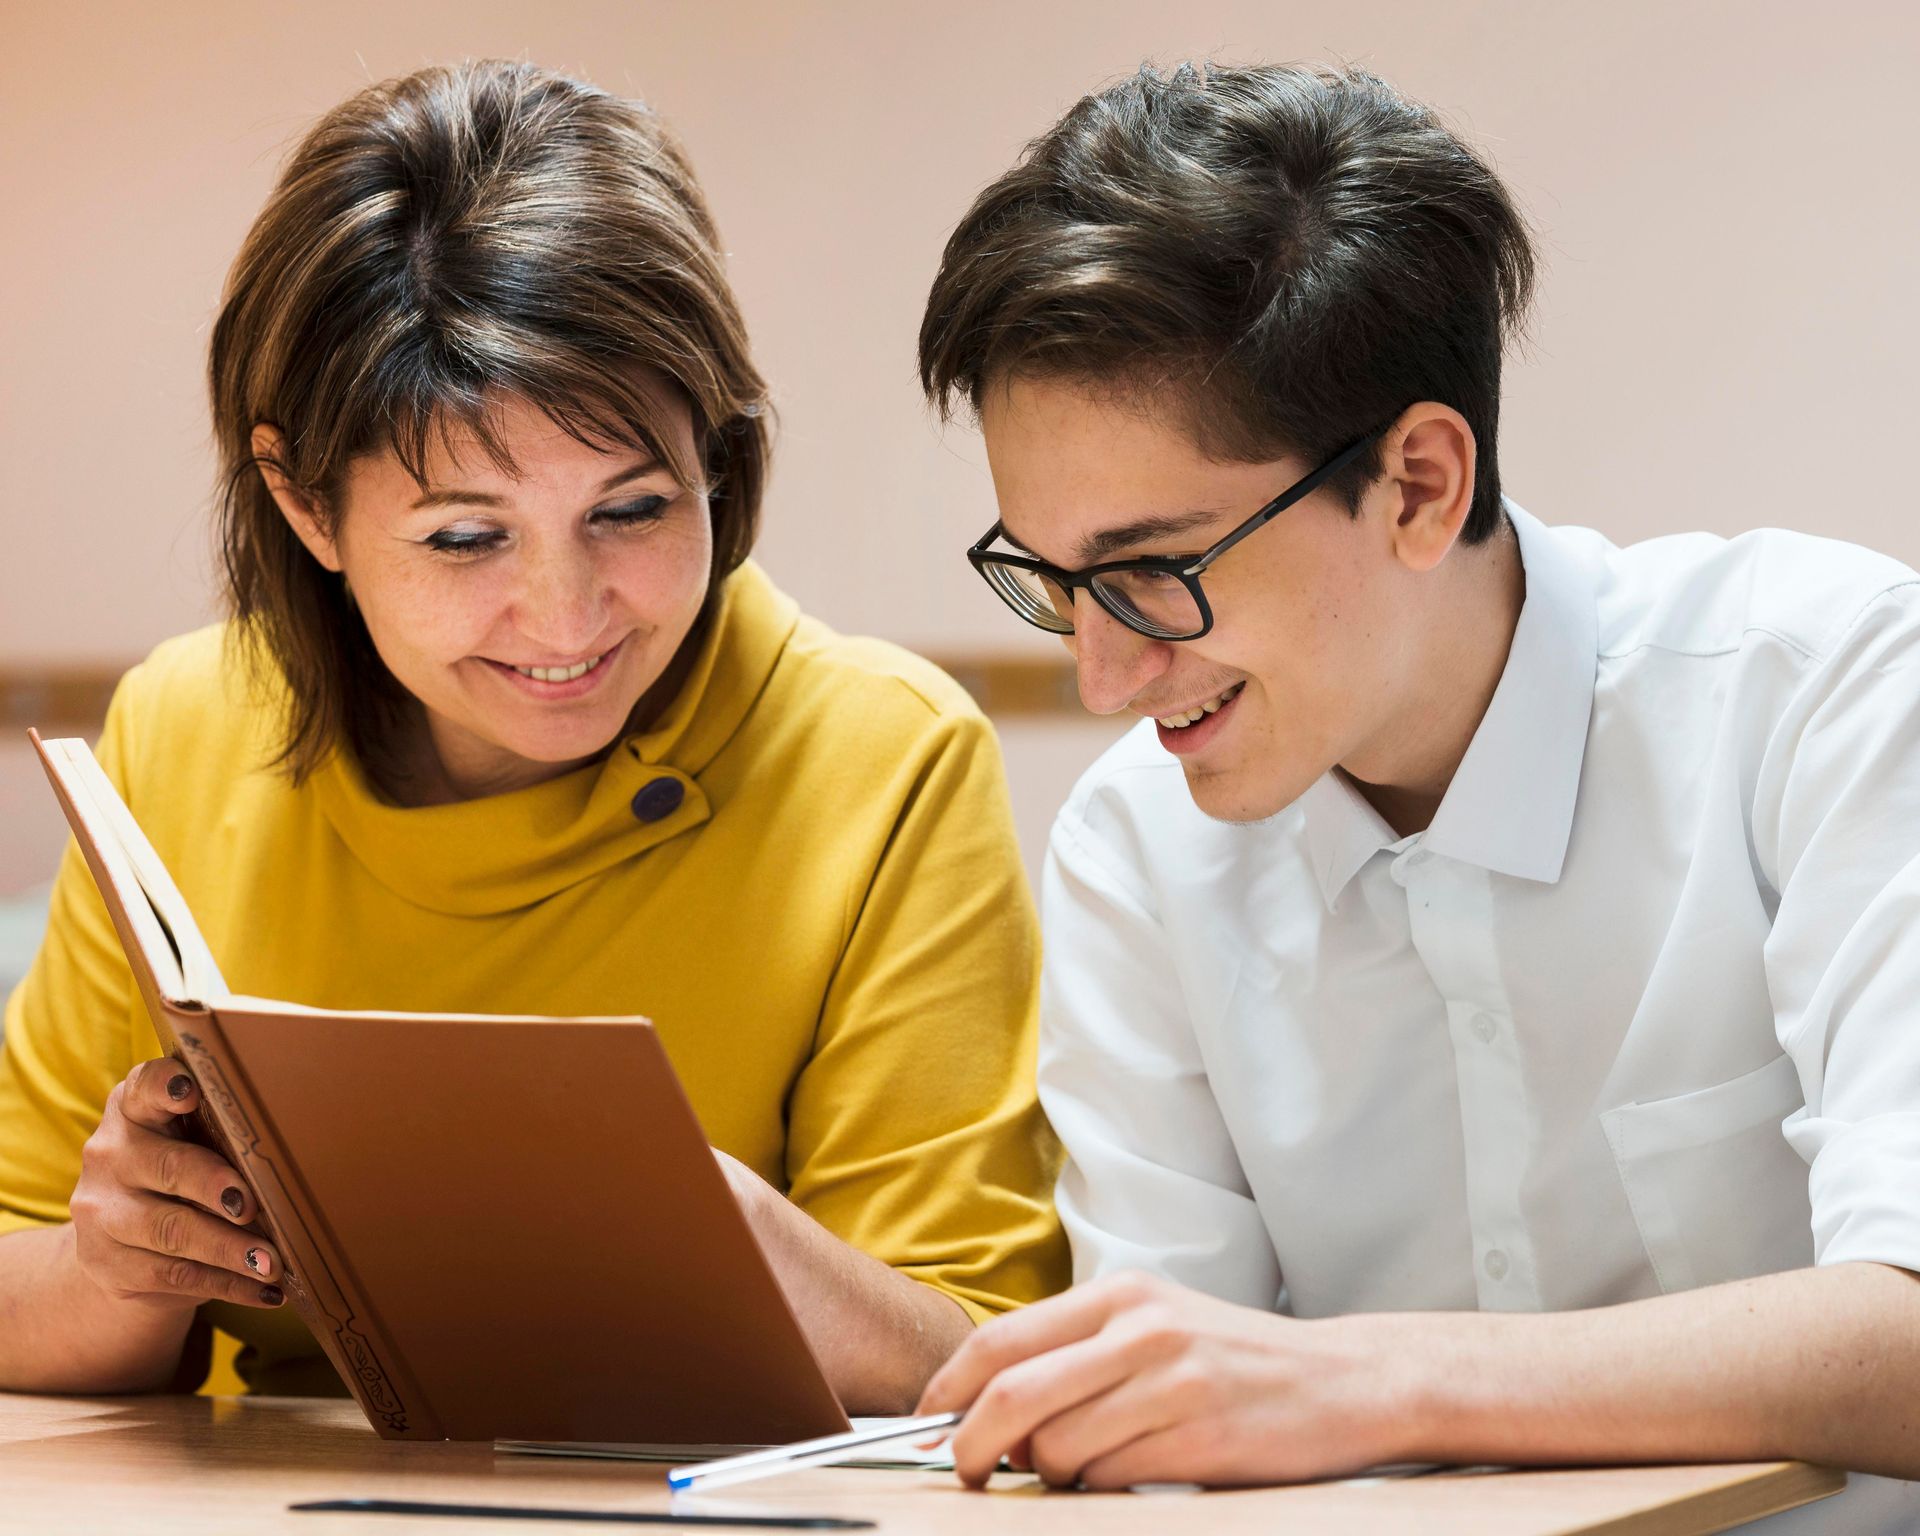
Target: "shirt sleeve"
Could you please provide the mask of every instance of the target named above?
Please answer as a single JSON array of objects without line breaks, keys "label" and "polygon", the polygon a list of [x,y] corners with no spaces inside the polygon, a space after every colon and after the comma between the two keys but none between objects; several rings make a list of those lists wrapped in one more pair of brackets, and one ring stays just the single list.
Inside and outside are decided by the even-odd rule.
[{"label": "shirt sleeve", "polygon": [[[149,1027],[143,1055],[136,1052],[135,1025],[146,1017],[111,919],[75,841],[69,839],[53,888],[47,930],[29,970],[6,1002],[4,1035],[0,1035],[0,1233],[69,1220],[69,1200],[80,1175],[82,1146],[100,1124],[108,1095],[138,1061],[158,1053]],[[95,754],[110,778],[126,796],[127,687],[117,692]],[[59,815],[49,790],[48,809]]]},{"label": "shirt sleeve", "polygon": [[788,1195],[844,1241],[953,1297],[977,1322],[1065,1285],[1066,1250],[1049,1194],[1059,1151],[1038,1104],[1033,1081],[1039,944],[1032,904],[1015,839],[997,744],[985,719],[972,713],[927,713],[929,727],[890,770],[890,784],[860,792],[884,796],[900,810],[866,888],[849,894],[848,936],[825,1002],[814,1048],[790,1096],[787,1150]]},{"label": "shirt sleeve", "polygon": [[1755,857],[1780,898],[1764,959],[1780,1042],[1798,1069],[1806,1104],[1784,1123],[1787,1140],[1807,1162],[1817,1264],[1872,1260],[1920,1271],[1920,584],[1886,593],[1867,608],[1825,658],[1812,665],[1772,733],[1755,779]]},{"label": "shirt sleeve", "polygon": [[1178,981],[1178,966],[1147,889],[1069,805],[1055,824],[1043,881],[1043,924],[1047,939],[1039,1068],[1041,1098],[1067,1155],[1056,1198],[1071,1245],[1075,1283],[1126,1269],[1145,1270],[1233,1302],[1268,1310],[1277,1305],[1281,1281],[1278,1260],[1214,1095]]}]

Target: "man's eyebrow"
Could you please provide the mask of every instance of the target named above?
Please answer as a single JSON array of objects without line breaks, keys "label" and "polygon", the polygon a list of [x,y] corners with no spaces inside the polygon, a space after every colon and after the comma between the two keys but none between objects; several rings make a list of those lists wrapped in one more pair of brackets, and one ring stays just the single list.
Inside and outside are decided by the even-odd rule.
[{"label": "man's eyebrow", "polygon": [[1218,509],[1201,508],[1179,513],[1156,514],[1082,537],[1077,550],[1077,556],[1082,566],[1100,563],[1120,551],[1142,543],[1181,535],[1213,522],[1220,514]]},{"label": "man's eyebrow", "polygon": [[[506,499],[490,493],[454,488],[426,491],[410,505],[415,510],[457,505],[496,507],[506,505]],[[596,495],[603,495],[623,484],[661,468],[661,460],[655,455],[650,454],[643,459],[614,473],[597,488]]]}]

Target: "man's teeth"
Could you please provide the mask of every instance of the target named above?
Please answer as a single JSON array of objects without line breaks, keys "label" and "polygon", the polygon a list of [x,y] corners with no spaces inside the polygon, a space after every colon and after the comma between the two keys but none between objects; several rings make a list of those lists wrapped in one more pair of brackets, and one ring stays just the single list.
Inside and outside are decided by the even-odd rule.
[{"label": "man's teeth", "polygon": [[1159,724],[1170,729],[1182,729],[1198,721],[1205,715],[1215,712],[1234,697],[1244,686],[1243,682],[1234,685],[1216,697],[1189,711],[1179,714],[1157,718]]},{"label": "man's teeth", "polygon": [[524,676],[543,682],[563,682],[582,676],[599,664],[605,653],[568,667],[528,667],[514,666],[513,670]]}]

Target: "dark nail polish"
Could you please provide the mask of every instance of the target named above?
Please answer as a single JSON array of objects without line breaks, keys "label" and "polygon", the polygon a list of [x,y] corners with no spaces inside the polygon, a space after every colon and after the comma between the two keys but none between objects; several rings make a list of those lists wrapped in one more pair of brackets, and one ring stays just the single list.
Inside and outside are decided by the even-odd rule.
[{"label": "dark nail polish", "polygon": [[237,1219],[245,1208],[245,1197],[241,1189],[229,1187],[220,1196],[221,1205],[229,1215]]},{"label": "dark nail polish", "polygon": [[169,1098],[177,1102],[183,1100],[191,1093],[193,1086],[192,1078],[184,1074],[179,1074],[170,1079],[167,1085]]},{"label": "dark nail polish", "polygon": [[245,1261],[248,1267],[257,1273],[261,1270],[260,1251],[256,1248],[249,1248],[245,1255]]},{"label": "dark nail polish", "polygon": [[260,1288],[260,1300],[267,1305],[276,1307],[282,1305],[284,1301],[284,1295],[280,1287],[272,1285],[266,1285]]}]

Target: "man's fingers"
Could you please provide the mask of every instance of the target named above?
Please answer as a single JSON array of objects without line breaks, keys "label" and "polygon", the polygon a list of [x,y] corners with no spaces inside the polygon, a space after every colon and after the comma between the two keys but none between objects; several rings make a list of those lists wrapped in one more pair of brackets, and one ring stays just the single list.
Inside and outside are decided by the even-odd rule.
[{"label": "man's fingers", "polygon": [[178,1295],[204,1300],[221,1300],[267,1310],[284,1304],[284,1294],[279,1287],[181,1257],[169,1257],[156,1253],[141,1253],[134,1256],[125,1290],[131,1293]]},{"label": "man's fingers", "polygon": [[958,1476],[970,1486],[982,1486],[1003,1456],[1025,1447],[1033,1469],[1046,1475],[1048,1435],[1057,1419],[1118,1387],[1140,1371],[1149,1347],[1142,1335],[1132,1330],[1108,1330],[1023,1361],[999,1373],[977,1394],[949,1443]]},{"label": "man's fingers", "polygon": [[[1030,1441],[1029,1466],[1049,1485],[1069,1488],[1086,1481],[1089,1469],[1113,1458],[1124,1447],[1183,1421],[1181,1394],[1168,1390],[1167,1373],[1149,1368],[1132,1370],[1106,1390],[1066,1408],[1035,1429]],[[1177,1481],[1186,1479],[1140,1477],[1133,1480]]]},{"label": "man's fingers", "polygon": [[1078,1484],[1090,1490],[1116,1490],[1151,1483],[1209,1483],[1207,1472],[1211,1465],[1197,1445],[1192,1425],[1173,1424],[1149,1431],[1084,1464],[1078,1471]]},{"label": "man's fingers", "polygon": [[1120,1275],[1090,1283],[996,1319],[975,1331],[927,1385],[915,1413],[924,1414],[965,1410],[995,1376],[1021,1362],[1096,1334],[1116,1312],[1132,1308],[1157,1293],[1157,1283],[1141,1275]]},{"label": "man's fingers", "polygon": [[172,1058],[162,1058],[137,1065],[114,1095],[120,1114],[134,1124],[155,1131],[170,1129],[176,1117],[198,1108],[201,1101],[197,1086],[181,1064]]}]

